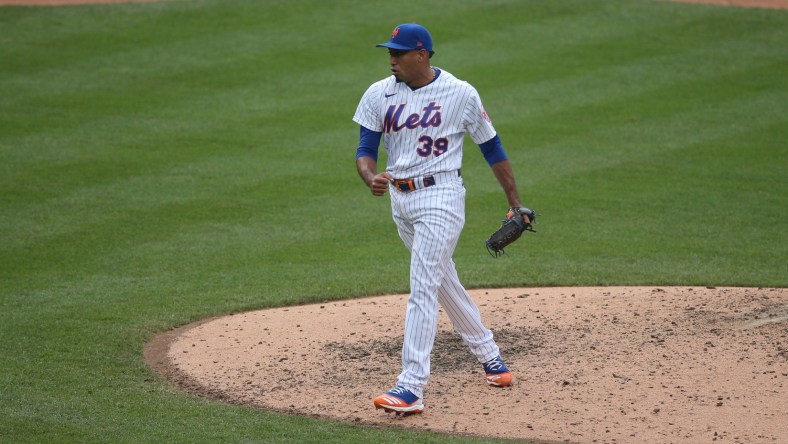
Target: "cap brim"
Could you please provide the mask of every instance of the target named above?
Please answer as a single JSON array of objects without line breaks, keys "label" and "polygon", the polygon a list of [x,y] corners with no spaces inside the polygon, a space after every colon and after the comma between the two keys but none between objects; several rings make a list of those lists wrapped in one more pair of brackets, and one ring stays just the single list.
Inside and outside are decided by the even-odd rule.
[{"label": "cap brim", "polygon": [[376,47],[384,47],[392,49],[401,50],[408,50],[419,49],[417,48],[412,48],[408,46],[398,44],[391,42],[387,42],[385,43],[377,44]]}]

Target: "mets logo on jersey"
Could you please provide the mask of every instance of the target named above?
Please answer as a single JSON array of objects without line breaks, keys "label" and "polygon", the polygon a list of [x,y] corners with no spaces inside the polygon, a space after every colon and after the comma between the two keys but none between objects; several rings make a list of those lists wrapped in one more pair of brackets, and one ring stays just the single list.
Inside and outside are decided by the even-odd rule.
[{"label": "mets logo on jersey", "polygon": [[395,105],[391,105],[386,112],[384,120],[384,133],[398,132],[404,129],[409,129],[433,127],[438,127],[442,123],[441,106],[434,102],[432,102],[422,109],[423,113],[413,113],[406,117],[402,123],[399,123],[406,105],[405,104]]}]

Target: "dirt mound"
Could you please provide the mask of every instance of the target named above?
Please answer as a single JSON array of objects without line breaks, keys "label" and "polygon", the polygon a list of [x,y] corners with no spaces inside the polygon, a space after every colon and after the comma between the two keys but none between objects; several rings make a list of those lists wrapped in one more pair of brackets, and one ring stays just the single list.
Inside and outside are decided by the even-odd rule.
[{"label": "dirt mound", "polygon": [[146,360],[167,378],[184,389],[222,401],[297,414],[330,418],[348,422],[419,429],[458,434],[548,441],[641,443],[646,442],[788,442],[783,425],[788,421],[788,289],[680,287],[638,287],[566,288],[471,290],[516,379],[513,388],[498,389],[486,386],[481,369],[443,314],[433,354],[432,377],[425,393],[425,413],[402,418],[374,410],[371,399],[392,386],[400,369],[400,352],[407,295],[384,296],[244,313],[213,319],[162,334],[146,346]]}]

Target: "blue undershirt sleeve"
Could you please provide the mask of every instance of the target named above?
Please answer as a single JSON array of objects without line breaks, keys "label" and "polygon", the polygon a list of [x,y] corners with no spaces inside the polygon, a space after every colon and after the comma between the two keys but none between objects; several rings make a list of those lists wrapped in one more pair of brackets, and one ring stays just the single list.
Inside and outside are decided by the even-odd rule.
[{"label": "blue undershirt sleeve", "polygon": [[483,155],[487,162],[490,166],[501,161],[508,159],[506,152],[505,152],[500,139],[497,133],[493,138],[479,145]]},{"label": "blue undershirt sleeve", "polygon": [[378,132],[370,130],[364,126],[360,126],[360,140],[356,155],[356,159],[363,157],[372,157],[377,163],[378,149],[382,135],[382,132]]}]

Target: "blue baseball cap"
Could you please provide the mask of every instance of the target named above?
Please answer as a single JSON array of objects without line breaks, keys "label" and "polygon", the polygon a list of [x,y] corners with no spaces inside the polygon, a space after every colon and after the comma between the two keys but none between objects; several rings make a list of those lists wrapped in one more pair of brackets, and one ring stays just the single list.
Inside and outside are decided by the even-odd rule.
[{"label": "blue baseball cap", "polygon": [[416,24],[403,24],[394,28],[391,34],[390,41],[376,45],[376,47],[385,47],[398,50],[417,50],[424,49],[428,51],[433,51],[433,45],[432,38],[428,30],[423,26]]}]

